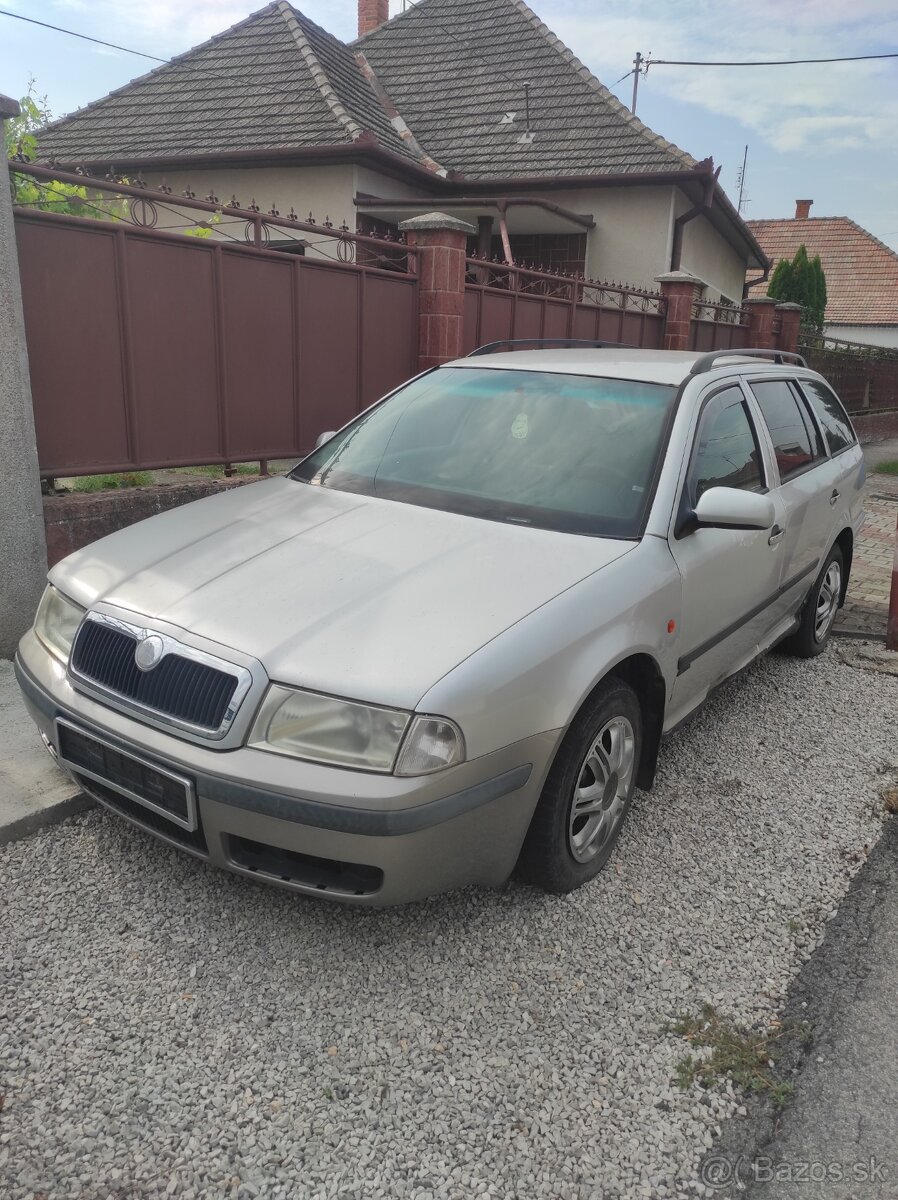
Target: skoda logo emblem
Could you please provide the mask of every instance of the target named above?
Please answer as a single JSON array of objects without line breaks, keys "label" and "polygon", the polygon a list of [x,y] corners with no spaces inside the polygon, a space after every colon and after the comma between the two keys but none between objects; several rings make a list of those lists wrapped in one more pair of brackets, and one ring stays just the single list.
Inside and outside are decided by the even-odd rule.
[{"label": "skoda logo emblem", "polygon": [[154,668],[163,656],[164,650],[164,643],[162,638],[157,635],[147,635],[138,642],[135,652],[135,664],[142,671],[148,671]]}]

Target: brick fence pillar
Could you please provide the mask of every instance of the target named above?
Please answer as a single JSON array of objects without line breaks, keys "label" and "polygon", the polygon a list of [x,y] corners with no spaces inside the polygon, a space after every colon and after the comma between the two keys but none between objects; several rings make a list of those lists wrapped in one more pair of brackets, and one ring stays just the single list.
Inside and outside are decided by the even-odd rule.
[{"label": "brick fence pillar", "polygon": [[425,370],[462,356],[466,250],[468,236],[477,232],[469,223],[444,213],[434,212],[402,221],[398,228],[406,234],[409,244],[417,249],[419,288],[419,370]]},{"label": "brick fence pillar", "polygon": [[800,304],[792,302],[785,302],[777,305],[776,310],[781,319],[781,326],[777,345],[778,349],[794,353],[797,352],[800,326],[803,309]]},{"label": "brick fence pillar", "polygon": [[774,313],[777,307],[777,302],[775,298],[767,296],[747,298],[742,304],[749,314],[749,333],[748,346],[752,348],[772,349],[777,348],[773,328]]},{"label": "brick fence pillar", "polygon": [[677,270],[657,276],[654,281],[659,284],[666,306],[663,345],[664,350],[689,350],[691,341],[691,325],[693,317],[693,307],[699,280],[687,271]]},{"label": "brick fence pillar", "polygon": [[[40,483],[13,212],[4,162],[4,176],[0,182],[0,658],[12,657],[18,640],[30,625],[45,581],[47,564]],[[19,114],[19,104],[0,94],[0,131],[5,120]]]}]

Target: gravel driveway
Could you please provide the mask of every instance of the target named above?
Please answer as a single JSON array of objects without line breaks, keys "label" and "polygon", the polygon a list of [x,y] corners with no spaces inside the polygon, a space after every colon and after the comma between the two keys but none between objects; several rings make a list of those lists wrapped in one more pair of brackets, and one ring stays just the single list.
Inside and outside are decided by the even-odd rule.
[{"label": "gravel driveway", "polygon": [[0,851],[0,1093],[0,1194],[11,1200],[261,1197],[552,1197],[677,1197],[694,1195],[695,1165],[739,1097],[681,1092],[670,1080],[685,1047],[662,1028],[675,1014],[708,1000],[735,1018],[770,1017],[882,825],[873,807],[883,769],[896,766],[898,679],[851,668],[831,652],[809,664],[772,656],[722,692],[697,720],[667,742],[655,791],[639,795],[611,867],[592,885],[568,899],[549,898],[516,885],[499,894],[473,890],[388,912],[340,909],[215,872],[98,811]]}]

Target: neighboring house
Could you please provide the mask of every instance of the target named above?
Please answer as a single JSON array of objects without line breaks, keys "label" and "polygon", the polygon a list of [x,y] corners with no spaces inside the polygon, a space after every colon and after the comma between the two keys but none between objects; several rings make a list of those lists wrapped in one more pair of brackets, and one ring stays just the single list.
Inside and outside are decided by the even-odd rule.
[{"label": "neighboring house", "polygon": [[388,0],[359,0],[359,38],[347,47],[284,1],[278,0],[211,40],[49,127],[40,136],[40,153],[62,163],[142,175],[151,185],[166,181],[175,197],[188,187],[197,195],[275,207],[365,232],[383,231],[416,214],[436,210],[451,212],[474,225],[471,250],[649,288],[658,274],[680,268],[697,276],[708,298],[740,302],[746,272],[768,266],[757,242],[721,188],[711,159],[698,161],[643,125],[590,73],[521,0],[423,0],[388,21]]},{"label": "neighboring house", "polygon": [[[898,254],[848,217],[809,217],[811,200],[797,200],[794,219],[748,220],[748,225],[774,267],[781,258],[793,258],[801,243],[805,245],[809,256],[819,255],[826,279],[827,301],[824,330],[830,336],[879,346],[898,347]],[[750,295],[764,294],[767,288],[766,279],[749,278]]]}]

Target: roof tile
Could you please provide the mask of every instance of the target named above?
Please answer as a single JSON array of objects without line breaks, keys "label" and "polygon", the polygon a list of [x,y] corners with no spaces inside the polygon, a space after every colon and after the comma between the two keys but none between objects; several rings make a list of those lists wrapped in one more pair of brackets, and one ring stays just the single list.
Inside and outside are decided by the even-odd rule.
[{"label": "roof tile", "polygon": [[753,220],[746,223],[774,265],[782,258],[792,258],[802,243],[811,258],[819,254],[826,279],[827,289],[826,322],[836,324],[898,325],[898,256],[887,246],[848,217]]},{"label": "roof tile", "polygon": [[[155,159],[176,156],[348,144],[370,130],[385,148],[425,165],[454,169],[471,178],[687,171],[696,160],[640,123],[549,31],[522,0],[422,0],[348,48],[283,0],[277,1],[196,48],[66,118],[49,125],[39,138],[41,153],[66,161]],[[529,83],[532,144],[520,143],[527,127],[524,83]],[[396,110],[412,134],[403,138],[391,122]],[[352,51],[361,51],[375,77],[371,82]],[[499,124],[506,110],[517,114],[512,124]]]}]

